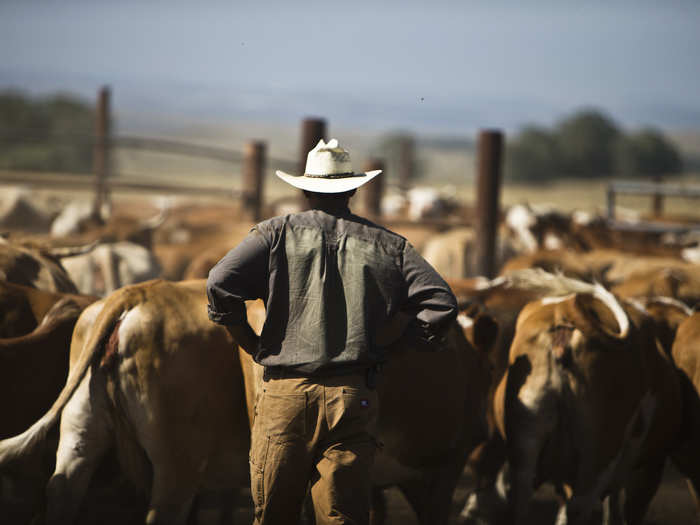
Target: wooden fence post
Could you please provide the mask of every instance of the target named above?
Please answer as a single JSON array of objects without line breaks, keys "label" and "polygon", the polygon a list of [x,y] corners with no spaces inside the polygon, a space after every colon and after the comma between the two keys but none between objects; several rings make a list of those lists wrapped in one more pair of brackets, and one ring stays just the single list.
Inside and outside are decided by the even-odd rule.
[{"label": "wooden fence post", "polygon": [[104,86],[99,89],[96,111],[95,131],[93,153],[93,168],[95,175],[95,191],[92,214],[95,220],[101,221],[101,213],[102,205],[107,202],[108,196],[107,179],[109,175],[110,161],[110,136],[111,130],[110,101],[111,95],[109,86]]},{"label": "wooden fence post", "polygon": [[[326,140],[326,120],[319,118],[307,118],[302,121],[302,130],[299,157],[299,164],[298,171],[299,175],[304,174],[308,152],[316,146],[320,139]],[[307,210],[308,206],[306,199],[301,195],[299,201],[301,210]]]},{"label": "wooden fence post", "polygon": [[246,212],[257,222],[262,219],[263,189],[264,181],[265,159],[266,146],[265,142],[259,141],[252,141],[246,144],[244,155],[243,178],[243,206]]},{"label": "wooden fence post", "polygon": [[502,156],[503,134],[497,130],[483,130],[479,132],[478,145],[477,170],[477,186],[476,221],[475,225],[476,235],[475,267],[477,274],[492,278],[495,274],[496,240],[500,216],[501,161]]},{"label": "wooden fence post", "polygon": [[383,194],[385,183],[386,174],[384,170],[384,162],[379,159],[369,159],[364,166],[364,171],[382,170],[382,174],[377,176],[360,188],[360,191],[363,195],[364,207],[368,215],[378,219],[381,215],[381,201]]},{"label": "wooden fence post", "polygon": [[320,139],[326,140],[326,122],[324,119],[316,118],[307,118],[302,121],[302,129],[301,142],[299,156],[299,165],[298,174],[304,174],[308,152],[316,146]]}]

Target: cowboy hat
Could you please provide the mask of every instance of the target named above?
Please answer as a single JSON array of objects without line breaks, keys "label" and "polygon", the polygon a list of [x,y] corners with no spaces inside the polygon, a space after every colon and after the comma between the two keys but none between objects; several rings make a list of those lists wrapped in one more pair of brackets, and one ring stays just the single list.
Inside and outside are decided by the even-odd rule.
[{"label": "cowboy hat", "polygon": [[293,175],[277,170],[276,175],[284,181],[295,187],[312,192],[323,193],[341,193],[355,189],[369,181],[376,176],[380,174],[382,170],[377,170],[360,173],[353,172],[348,151],[339,146],[337,139],[331,139],[327,144],[321,139],[317,145],[308,153],[304,175]]}]

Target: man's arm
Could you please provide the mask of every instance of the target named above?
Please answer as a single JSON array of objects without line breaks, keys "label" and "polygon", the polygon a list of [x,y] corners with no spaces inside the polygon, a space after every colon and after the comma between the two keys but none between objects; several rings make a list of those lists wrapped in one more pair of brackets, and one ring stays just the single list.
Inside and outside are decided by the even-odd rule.
[{"label": "man's arm", "polygon": [[402,270],[406,284],[406,297],[401,312],[411,317],[401,340],[410,341],[421,350],[437,350],[445,347],[445,334],[450,322],[456,318],[458,312],[456,299],[449,286],[436,271],[410,244],[406,243],[403,254]]},{"label": "man's arm", "polygon": [[248,353],[254,356],[257,352],[259,348],[259,337],[253,330],[247,321],[243,322],[245,323],[233,325],[226,325],[225,327],[236,343],[244,349]]},{"label": "man's arm", "polygon": [[236,342],[252,355],[257,352],[259,339],[247,322],[245,301],[265,297],[267,288],[269,249],[267,242],[257,230],[253,230],[241,243],[226,254],[210,271],[207,282],[208,308],[209,318],[214,322],[225,326]]}]

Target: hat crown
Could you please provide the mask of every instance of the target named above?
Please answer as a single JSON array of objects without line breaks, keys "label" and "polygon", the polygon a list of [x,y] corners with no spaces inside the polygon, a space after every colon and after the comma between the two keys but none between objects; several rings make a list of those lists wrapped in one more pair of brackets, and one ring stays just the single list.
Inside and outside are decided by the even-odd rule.
[{"label": "hat crown", "polygon": [[319,193],[341,193],[356,189],[379,174],[382,170],[374,170],[362,173],[353,173],[349,152],[341,147],[336,139],[332,139],[326,143],[322,139],[308,154],[304,174],[290,174],[277,170],[276,175],[289,184],[303,190]]},{"label": "hat crown", "polygon": [[343,148],[339,146],[337,139],[331,139],[326,144],[322,138],[315,147],[308,152],[305,171],[305,175],[320,177],[343,174],[352,174],[352,167],[349,152]]}]

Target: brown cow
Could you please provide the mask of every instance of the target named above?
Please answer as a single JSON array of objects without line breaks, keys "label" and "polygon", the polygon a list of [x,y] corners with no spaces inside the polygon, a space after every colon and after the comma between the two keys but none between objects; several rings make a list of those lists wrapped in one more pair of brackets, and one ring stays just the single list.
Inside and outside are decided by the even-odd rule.
[{"label": "brown cow", "polygon": [[16,337],[27,334],[34,330],[54,304],[63,298],[72,298],[80,304],[84,296],[46,291],[5,281],[0,280],[0,338]]},{"label": "brown cow", "polygon": [[[491,399],[507,367],[509,351],[515,331],[516,321],[523,307],[530,302],[548,296],[555,296],[569,295],[573,289],[586,290],[590,286],[560,275],[555,275],[540,269],[521,269],[491,280],[481,278],[448,281],[462,307],[475,314],[479,312],[486,313],[495,319],[499,328],[497,340],[489,355],[493,370],[492,374]],[[468,497],[467,502],[461,514],[461,519],[466,522],[476,522],[484,516],[495,516],[504,502],[502,493],[495,492],[495,485],[499,471],[506,459],[505,445],[501,436],[496,430],[493,412],[493,402],[488,404],[488,418],[490,426],[490,434],[488,440],[478,446],[468,460],[475,477],[475,488]]]},{"label": "brown cow", "polygon": [[[570,296],[543,299],[529,304],[520,312],[510,353],[508,369],[497,390],[495,401],[497,424],[507,443],[510,474],[509,502],[514,523],[524,523],[533,490],[547,480],[564,487],[569,497],[560,514],[560,520],[567,519],[567,523],[584,523],[606,495],[616,496],[623,488],[626,492],[623,514],[628,523],[640,523],[660,480],[666,458],[679,432],[681,420],[680,389],[674,366],[657,343],[651,318],[636,308],[624,309],[610,293],[597,284],[586,291],[577,286]],[[617,513],[616,498],[612,498],[612,512]]]},{"label": "brown cow", "polygon": [[585,281],[602,280],[609,265],[608,260],[596,265],[590,265],[583,258],[583,254],[568,250],[538,250],[538,251],[517,256],[506,262],[500,270],[500,275],[507,275],[516,271],[532,268],[539,268],[551,273],[561,273],[567,276]]},{"label": "brown cow", "polygon": [[[90,297],[66,296],[54,304],[43,319],[40,325],[29,334],[0,340],[0,439],[21,433],[49,409],[64,385],[68,371],[69,349],[73,328],[82,310],[95,299]],[[8,476],[2,477],[2,506],[7,523],[25,523],[31,515],[25,512],[38,505],[43,489],[39,484],[48,480],[57,440],[53,437],[44,449],[37,450],[37,454],[23,462]],[[43,294],[48,293],[26,288],[31,291]],[[24,518],[17,517],[24,513]]]},{"label": "brown cow", "polygon": [[95,300],[90,297],[81,298],[75,296],[62,298],[52,306],[38,327],[29,334],[18,337],[0,339],[0,420],[0,440],[22,432],[47,411],[62,389],[68,373],[68,362],[71,336],[78,317],[84,308]]},{"label": "brown cow", "polygon": [[[204,206],[184,206],[172,209],[168,220],[164,226],[158,230],[154,240],[154,253],[160,262],[163,269],[163,277],[172,280],[183,279],[189,265],[194,263],[195,259],[206,253],[219,253],[224,254],[243,240],[254,224],[247,219],[242,219],[236,207],[231,205]],[[205,263],[198,265],[198,272],[189,271],[189,279],[196,275],[206,278],[208,270]]]},{"label": "brown cow", "polygon": [[[379,420],[378,439],[381,444],[373,468],[373,483],[376,492],[388,486],[398,486],[417,514],[420,524],[447,524],[454,489],[463,469],[469,453],[486,435],[485,411],[490,379],[490,369],[485,353],[495,341],[496,329],[493,320],[486,316],[472,320],[461,314],[449,330],[448,347],[440,352],[428,353],[407,349],[392,348],[378,383],[381,415]],[[248,354],[241,351],[251,425],[254,404],[262,377],[262,367],[254,363]],[[248,305],[249,322],[259,332],[265,319],[262,303],[256,302]],[[386,327],[385,341],[392,341],[401,330],[399,325]],[[375,505],[379,502],[375,493]]]},{"label": "brown cow", "polygon": [[653,256],[636,254],[617,250],[609,249],[607,250],[594,250],[580,255],[582,262],[603,275],[602,283],[612,286],[622,282],[634,274],[641,271],[650,271],[654,269],[689,268],[691,264],[679,258],[666,256]]},{"label": "brown cow", "polygon": [[693,496],[700,516],[700,455],[698,451],[698,443],[700,439],[700,375],[700,313],[694,313],[686,319],[678,328],[672,350],[672,356],[679,370],[684,401],[684,423],[680,443],[672,456],[675,465],[688,479],[688,486]]},{"label": "brown cow", "polygon": [[215,266],[217,262],[221,260],[232,247],[223,246],[225,247],[217,246],[211,247],[196,255],[190,262],[185,269],[183,275],[183,279],[199,279],[208,277],[209,270]]},{"label": "brown cow", "polygon": [[654,297],[661,296],[674,298],[692,306],[700,302],[700,266],[688,264],[676,267],[654,267],[650,269],[640,270],[632,273],[619,283],[612,287],[611,291],[620,297]]},{"label": "brown cow", "polygon": [[642,297],[631,299],[623,299],[624,303],[633,306],[646,312],[653,320],[656,339],[669,357],[672,353],[672,348],[679,326],[694,312],[686,304],[671,297]]},{"label": "brown cow", "polygon": [[85,310],[76,325],[72,343],[70,372],[66,385],[49,411],[23,434],[0,442],[0,465],[6,466],[33,452],[60,418],[60,437],[55,471],[47,488],[47,523],[71,523],[76,517],[92,474],[106,451],[114,446],[123,469],[135,485],[151,496],[146,523],[185,523],[197,493],[228,491],[247,483],[249,435],[240,365],[227,330],[207,320],[205,281],[181,282],[151,281],[121,289]]},{"label": "brown cow", "polygon": [[[670,239],[663,230],[653,231],[643,228],[637,228],[634,222],[611,223],[607,218],[599,216],[585,220],[573,220],[571,226],[571,234],[576,239],[576,243],[584,251],[615,249],[636,255],[675,258],[681,258],[684,250],[688,245],[680,240]],[[580,218],[584,214],[578,214]]]},{"label": "brown cow", "polygon": [[600,282],[607,286],[613,286],[621,283],[638,272],[648,272],[674,269],[689,270],[693,265],[679,258],[637,255],[616,250],[596,250],[580,253],[567,250],[541,250],[534,253],[518,256],[511,259],[500,270],[500,275],[506,275],[515,271],[530,268],[540,268],[551,273],[562,273],[570,277],[589,282],[595,281]]}]

